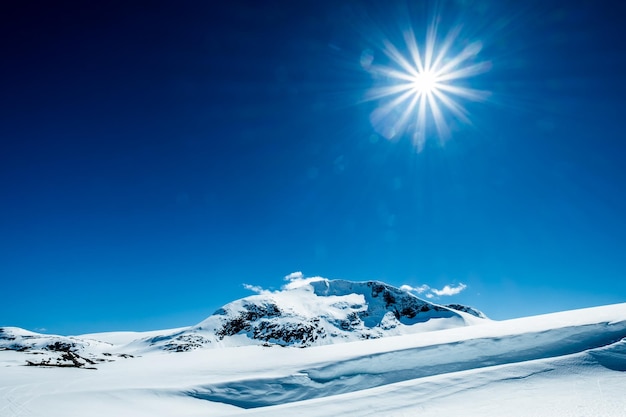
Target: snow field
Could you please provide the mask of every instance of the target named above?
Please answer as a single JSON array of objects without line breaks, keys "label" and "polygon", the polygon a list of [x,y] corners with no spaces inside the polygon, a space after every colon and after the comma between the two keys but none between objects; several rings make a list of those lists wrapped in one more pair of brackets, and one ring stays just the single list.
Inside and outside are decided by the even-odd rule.
[{"label": "snow field", "polygon": [[[62,417],[85,416],[152,416],[261,416],[294,415],[306,417],[337,416],[439,416],[443,413],[464,416],[546,416],[555,417],[578,416],[626,417],[626,303],[500,322],[487,321],[479,325],[364,341],[305,348],[249,346],[222,348],[207,348],[181,353],[144,349],[139,357],[98,364],[96,369],[28,367],[21,364],[32,355],[27,352],[0,351],[0,416]],[[107,342],[124,339],[127,335],[108,334]],[[96,333],[91,338],[100,339]]]}]

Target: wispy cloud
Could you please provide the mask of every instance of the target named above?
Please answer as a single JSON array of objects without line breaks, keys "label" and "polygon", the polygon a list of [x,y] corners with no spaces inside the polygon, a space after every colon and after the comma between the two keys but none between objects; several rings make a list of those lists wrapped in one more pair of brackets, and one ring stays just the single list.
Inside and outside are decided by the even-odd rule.
[{"label": "wispy cloud", "polygon": [[430,299],[437,297],[457,295],[458,294],[467,288],[467,285],[460,283],[458,286],[446,285],[441,289],[432,288],[428,285],[424,284],[416,287],[408,285],[403,285],[399,288],[402,290],[422,295],[427,298]]},{"label": "wispy cloud", "polygon": [[414,287],[409,285],[402,285],[400,288],[401,290],[409,292],[414,292],[418,294],[422,294],[431,289],[430,288],[429,286],[424,284],[418,287]]},{"label": "wispy cloud", "polygon": [[[433,288],[426,284],[417,286],[403,285],[400,288],[401,290],[418,294],[428,299],[438,298],[444,296],[452,296],[460,293],[468,287],[463,282],[456,285],[446,285],[440,289]],[[319,276],[311,277],[305,277],[301,271],[296,271],[285,276],[284,279],[287,283],[281,287],[281,290],[292,290],[302,288],[307,288],[309,283],[327,279]],[[265,289],[257,285],[243,284],[244,288],[257,294],[270,294],[275,291]]]},{"label": "wispy cloud", "polygon": [[467,288],[467,285],[461,283],[455,287],[449,285],[445,285],[441,290],[435,289],[431,289],[432,293],[433,293],[438,296],[450,296],[459,294],[461,292]]},{"label": "wispy cloud", "polygon": [[321,277],[317,276],[313,277],[304,277],[303,273],[299,271],[291,273],[284,277],[284,280],[288,282],[282,286],[280,290],[269,290],[257,285],[253,285],[244,283],[243,286],[244,288],[257,294],[270,294],[278,292],[281,290],[292,290],[302,288],[307,288],[308,284],[315,281],[326,280],[326,278]]},{"label": "wispy cloud", "polygon": [[291,290],[303,288],[305,289],[309,288],[308,284],[312,282],[323,280],[328,280],[325,278],[317,276],[311,277],[304,277],[303,272],[297,271],[285,276],[285,281],[289,281],[281,288],[284,290]]},{"label": "wispy cloud", "polygon": [[243,287],[246,289],[255,293],[260,294],[267,294],[271,292],[268,290],[263,289],[261,286],[255,285],[245,284],[244,282]]},{"label": "wispy cloud", "polygon": [[293,272],[284,277],[284,280],[287,281],[291,281],[300,280],[304,278],[303,273],[300,271],[295,271],[297,272]]}]

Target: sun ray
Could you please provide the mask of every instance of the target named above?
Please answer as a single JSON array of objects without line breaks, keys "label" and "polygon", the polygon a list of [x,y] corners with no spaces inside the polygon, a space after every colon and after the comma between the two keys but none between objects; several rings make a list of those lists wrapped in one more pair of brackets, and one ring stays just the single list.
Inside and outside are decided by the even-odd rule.
[{"label": "sun ray", "polygon": [[384,52],[394,61],[410,74],[413,75],[418,75],[418,72],[406,59],[397,49],[394,45],[387,41],[385,41],[385,48]]},{"label": "sun ray", "polygon": [[440,84],[437,89],[441,91],[446,91],[452,94],[469,100],[476,101],[484,101],[490,94],[489,92],[482,90],[473,89],[465,87],[460,87],[447,84]]},{"label": "sun ray", "polygon": [[403,84],[394,86],[386,87],[382,87],[371,89],[368,93],[368,100],[375,100],[395,95],[411,89],[412,88],[411,84]]},{"label": "sun ray", "polygon": [[442,112],[439,106],[437,101],[432,93],[427,96],[428,100],[428,104],[431,110],[432,115],[435,122],[435,126],[440,139],[445,138],[449,131]]},{"label": "sun ray", "polygon": [[380,73],[388,77],[403,80],[410,82],[414,79],[414,78],[419,77],[420,73],[410,74],[404,73],[400,71],[393,69],[385,68],[381,68]]},{"label": "sun ray", "polygon": [[457,70],[452,72],[446,73],[438,76],[439,81],[449,81],[461,78],[466,78],[484,73],[484,72],[488,71],[489,67],[486,63],[480,63],[472,65]]},{"label": "sun ray", "polygon": [[431,68],[432,57],[434,52],[436,33],[436,27],[434,23],[429,29],[427,34],[426,41],[426,49],[425,53],[424,64],[425,70],[430,70]]},{"label": "sun ray", "polygon": [[404,36],[407,47],[416,66],[418,73],[424,72],[424,65],[421,58],[419,48],[414,34],[412,29],[408,29],[410,30],[404,32]]},{"label": "sun ray", "polygon": [[442,45],[432,66],[434,68],[438,68],[442,61],[446,56],[449,50],[460,31],[460,27],[458,26],[452,30],[448,32],[448,34],[442,43]]},{"label": "sun ray", "polygon": [[441,68],[438,71],[443,74],[448,72],[470,58],[475,57],[479,53],[482,48],[482,44],[478,43],[469,44],[460,54],[453,57]]},{"label": "sun ray", "polygon": [[434,90],[433,93],[445,107],[449,109],[456,117],[462,121],[467,124],[471,124],[467,110],[444,94],[437,90]]},{"label": "sun ray", "polygon": [[426,114],[426,100],[422,98],[419,102],[418,116],[416,122],[416,129],[414,137],[414,143],[418,151],[420,151],[423,149],[426,139],[426,126],[425,122]]},{"label": "sun ray", "polygon": [[382,117],[383,116],[391,112],[413,96],[414,94],[410,91],[408,91],[403,94],[395,98],[384,106],[380,107]]},{"label": "sun ray", "polygon": [[407,122],[415,110],[416,104],[420,101],[421,95],[413,94],[410,102],[403,111],[401,116],[398,120],[394,126],[394,129],[397,130],[401,129]]}]

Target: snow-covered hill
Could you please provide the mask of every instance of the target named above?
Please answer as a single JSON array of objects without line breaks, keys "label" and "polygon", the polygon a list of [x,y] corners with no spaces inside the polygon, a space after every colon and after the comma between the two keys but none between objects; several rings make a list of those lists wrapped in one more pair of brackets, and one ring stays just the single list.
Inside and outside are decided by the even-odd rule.
[{"label": "snow-covered hill", "polygon": [[451,308],[427,302],[410,293],[380,282],[355,282],[317,278],[293,282],[282,291],[251,296],[226,305],[206,320],[189,330],[193,332],[207,331],[217,336],[219,340],[238,335],[244,335],[250,339],[283,346],[310,346],[383,337],[472,324],[482,320],[466,312],[472,309],[461,306]]},{"label": "snow-covered hill", "polygon": [[31,366],[85,367],[92,367],[98,363],[110,361],[120,358],[129,358],[133,355],[116,352],[112,353],[108,351],[114,350],[112,344],[92,339],[41,334],[13,327],[0,328],[0,350],[22,352],[28,354],[25,360],[25,364]]},{"label": "snow-covered hill", "polygon": [[626,303],[505,321],[484,320],[481,313],[463,306],[444,306],[433,304],[393,287],[377,282],[354,283],[345,281],[311,280],[291,284],[281,292],[265,292],[230,303],[202,322],[189,328],[143,333],[109,333],[70,337],[41,335],[14,328],[4,328],[0,334],[0,416],[152,416],[274,416],[278,415],[319,416],[432,416],[451,415],[474,416],[626,416]]},{"label": "snow-covered hill", "polygon": [[472,308],[460,305],[442,306],[423,300],[408,292],[377,281],[357,282],[311,278],[293,281],[281,291],[267,292],[231,302],[197,325],[171,331],[152,332],[148,335],[131,334],[130,340],[113,343],[104,335],[95,334],[75,337],[49,336],[14,328],[0,329],[0,349],[22,351],[39,354],[38,359],[28,360],[32,365],[84,366],[156,350],[180,352],[203,348],[231,347],[257,344],[305,347],[407,334],[468,325],[483,322],[485,315]]}]

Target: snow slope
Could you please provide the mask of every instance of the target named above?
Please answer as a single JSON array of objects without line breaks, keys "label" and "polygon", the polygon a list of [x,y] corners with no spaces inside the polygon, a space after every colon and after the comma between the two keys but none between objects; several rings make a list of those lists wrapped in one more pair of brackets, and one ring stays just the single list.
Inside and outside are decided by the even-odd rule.
[{"label": "snow slope", "polygon": [[[141,355],[94,363],[91,368],[23,366],[27,357],[41,356],[34,351],[0,350],[0,416],[274,416],[278,415],[319,416],[438,416],[452,414],[466,416],[626,416],[626,303],[505,321],[477,320],[474,325],[406,333],[396,336],[336,343],[314,345],[306,348],[254,343],[238,346],[208,346],[183,352],[163,350],[145,343],[163,334],[106,334],[91,352],[134,347]],[[190,328],[172,330],[171,335],[207,326],[204,322]],[[388,312],[371,310],[371,316],[384,317]],[[239,341],[250,340],[245,332],[237,336]],[[324,294],[326,285],[312,291]],[[99,339],[97,333],[84,339]],[[23,332],[22,336],[37,336]]]}]

